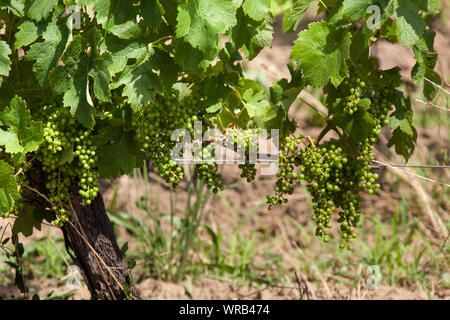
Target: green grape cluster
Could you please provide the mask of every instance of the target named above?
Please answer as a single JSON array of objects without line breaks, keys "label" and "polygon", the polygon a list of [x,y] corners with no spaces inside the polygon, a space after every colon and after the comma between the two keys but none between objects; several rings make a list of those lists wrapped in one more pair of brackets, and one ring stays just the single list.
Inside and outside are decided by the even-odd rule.
[{"label": "green grape cluster", "polygon": [[[142,150],[146,152],[154,167],[158,169],[158,174],[168,182],[171,183],[172,187],[177,188],[184,176],[184,172],[182,167],[172,160],[172,151],[176,147],[177,142],[173,140],[172,133],[176,130],[186,130],[190,133],[191,137],[202,134],[207,128],[213,126],[203,116],[202,111],[199,107],[198,101],[194,98],[190,97],[180,100],[177,94],[173,93],[162,97],[158,97],[157,102],[152,103],[143,111],[133,113],[131,121],[132,127],[135,132],[135,138]],[[213,172],[217,171],[217,166],[212,166],[201,164],[197,167],[202,168],[200,176],[207,181],[215,180],[219,177]],[[200,118],[202,123],[201,132],[195,132],[195,124]],[[194,144],[194,148],[202,148],[201,144],[197,145]]]},{"label": "green grape cluster", "polygon": [[[207,142],[205,146],[202,146],[200,150],[201,160],[205,160],[200,163],[195,165],[195,172],[202,181],[206,184],[208,189],[212,189],[213,192],[216,193],[220,190],[225,190],[222,181],[222,177],[219,172],[219,167],[217,163],[206,160],[210,160],[214,159],[215,155],[215,151],[214,146],[211,142]],[[200,143],[198,147],[200,149]]]},{"label": "green grape cluster", "polygon": [[222,174],[218,173],[219,168],[217,163],[209,162],[203,162],[200,164],[196,165],[195,170],[197,173],[199,178],[207,184],[208,189],[212,189],[213,192],[216,193],[220,190],[225,190],[221,179],[221,175]]},{"label": "green grape cluster", "polygon": [[74,155],[78,158],[78,165],[75,171],[78,178],[79,194],[84,198],[82,203],[85,205],[90,205],[97,195],[99,190],[99,174],[95,167],[98,160],[96,153],[96,147],[92,145],[92,139],[89,131],[79,131],[78,136],[74,139],[75,147]]},{"label": "green grape cluster", "polygon": [[12,215],[19,216],[20,213],[24,205],[22,200],[20,199],[19,199],[14,202],[14,205],[10,212],[2,212],[0,213],[0,217],[7,218],[8,218]]},{"label": "green grape cluster", "polygon": [[267,196],[267,202],[269,205],[269,210],[272,210],[274,205],[279,205],[288,201],[285,195],[291,195],[294,190],[293,184],[300,184],[306,177],[304,173],[306,169],[299,169],[303,172],[295,172],[295,168],[300,166],[300,160],[298,157],[299,153],[302,148],[302,144],[306,145],[305,138],[305,134],[301,133],[298,137],[286,137],[285,141],[280,144],[280,152],[278,158],[278,165],[280,170],[277,174],[277,181],[275,187],[276,196]]},{"label": "green grape cluster", "polygon": [[360,101],[361,96],[361,92],[366,86],[365,82],[358,78],[355,79],[352,78],[344,80],[343,85],[348,91],[347,97],[344,101],[345,104],[343,109],[346,114],[352,115],[358,111],[358,105]]},{"label": "green grape cluster", "polygon": [[395,89],[391,88],[384,88],[374,94],[372,102],[372,107],[368,110],[376,121],[378,125],[385,125],[389,124],[387,117],[388,113],[392,110],[392,106],[391,101],[395,94]]},{"label": "green grape cluster", "polygon": [[283,144],[279,158],[280,170],[275,190],[277,195],[267,198],[270,207],[287,201],[286,194],[292,194],[294,190],[294,184],[300,184],[303,180],[308,183],[307,189],[312,196],[313,208],[313,219],[316,223],[316,235],[322,237],[325,243],[329,241],[329,233],[327,229],[332,228],[332,218],[334,213],[340,209],[338,222],[340,222],[342,246],[349,245],[349,240],[356,237],[354,229],[360,218],[360,204],[361,200],[359,193],[363,188],[362,183],[366,177],[364,172],[366,168],[361,166],[358,160],[345,152],[338,142],[325,142],[317,146],[312,139],[306,139],[302,133],[299,137],[287,137]]},{"label": "green grape cluster", "polygon": [[360,102],[364,95],[369,89],[365,82],[358,78],[347,78],[338,86],[339,97],[333,97],[335,98],[330,104],[334,110],[342,110],[346,115],[351,116],[357,112],[358,112]]},{"label": "green grape cluster", "polygon": [[60,226],[69,219],[70,212],[69,199],[70,201],[69,188],[72,181],[78,181],[79,193],[83,198],[82,205],[90,205],[92,201],[97,196],[99,183],[98,180],[99,176],[96,170],[96,164],[97,158],[95,152],[95,148],[92,144],[89,131],[81,129],[79,125],[66,108],[59,108],[54,111],[50,108],[45,108],[48,115],[44,125],[44,142],[37,154],[37,158],[42,164],[42,170],[47,173],[47,180],[46,187],[50,196],[49,200],[57,217],[54,223]]},{"label": "green grape cluster", "polygon": [[243,164],[239,164],[238,168],[242,170],[240,177],[245,179],[248,181],[246,182],[251,182],[255,180],[257,171],[256,169],[256,165],[251,163],[247,163]]},{"label": "green grape cluster", "polygon": [[151,103],[146,109],[132,114],[131,124],[135,133],[135,139],[139,144],[143,151],[147,152],[148,156],[152,162],[153,166],[158,169],[158,174],[168,182],[170,182],[175,189],[184,176],[183,169],[174,162],[170,156],[175,144],[171,137],[173,130],[185,128],[191,123],[191,118],[194,113],[192,106],[188,106],[178,107],[177,100],[173,98],[168,98],[162,101],[158,100],[154,103]]},{"label": "green grape cluster", "polygon": [[238,152],[243,153],[245,163],[240,164],[239,167],[241,170],[241,178],[245,178],[249,182],[254,181],[256,177],[256,172],[257,172],[255,163],[250,163],[250,152],[253,151],[256,156],[258,149],[258,129],[250,129],[244,130],[233,128],[228,128],[225,133],[225,138],[233,145],[234,149],[238,148]]},{"label": "green grape cluster", "polygon": [[392,98],[395,93],[395,84],[385,79],[384,88],[375,88],[368,86],[359,79],[354,80],[346,79],[343,84],[344,91],[349,95],[343,99],[336,99],[336,103],[345,102],[344,110],[349,116],[358,111],[357,106],[361,98],[368,98],[372,101],[368,110],[375,122],[367,138],[355,146],[347,135],[340,136],[339,140],[332,139],[317,146],[314,140],[306,137],[302,133],[298,136],[286,137],[281,146],[278,165],[280,169],[275,190],[275,196],[268,196],[267,201],[270,209],[275,205],[281,204],[287,201],[286,195],[292,194],[294,190],[294,185],[306,181],[308,190],[312,196],[314,214],[312,219],[316,222],[316,235],[322,237],[326,243],[330,239],[328,230],[332,227],[333,213],[338,212],[337,222],[340,223],[341,248],[350,247],[350,240],[356,237],[355,228],[360,220],[361,197],[359,192],[366,191],[373,195],[380,186],[377,182],[378,174],[372,172],[371,162],[374,160],[373,149],[381,132],[382,126],[388,124],[387,116],[392,107]]}]

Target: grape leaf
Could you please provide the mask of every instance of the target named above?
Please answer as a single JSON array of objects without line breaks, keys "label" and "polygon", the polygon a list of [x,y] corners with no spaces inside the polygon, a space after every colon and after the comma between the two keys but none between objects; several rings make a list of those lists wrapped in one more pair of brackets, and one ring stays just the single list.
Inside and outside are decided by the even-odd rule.
[{"label": "grape leaf", "polygon": [[85,44],[82,35],[76,35],[67,47],[61,59],[64,65],[59,65],[51,70],[49,75],[49,79],[53,84],[53,89],[58,93],[63,93],[70,89],[73,84],[73,78],[80,69],[81,61],[88,56],[89,63],[89,69],[88,74],[94,80],[93,87],[95,97],[101,101],[108,102],[110,98],[109,84],[111,80],[111,75],[108,69],[113,61],[110,53],[105,53],[101,55],[98,47],[101,40],[100,30],[94,30],[89,33],[89,45],[91,49],[88,55],[84,50]]},{"label": "grape leaf", "polygon": [[20,144],[20,142],[16,133],[12,132],[5,131],[1,129],[0,130],[0,146],[4,146],[7,153],[14,154],[21,153],[23,152],[23,148]]},{"label": "grape leaf", "polygon": [[158,58],[153,48],[149,47],[144,54],[141,55],[133,65],[126,66],[124,70],[117,81],[113,86],[113,88],[117,88],[123,85],[125,86],[123,90],[123,96],[127,96],[129,102],[132,106],[134,110],[140,110],[146,106],[149,102],[154,100],[155,92],[160,93],[164,92],[160,77],[153,70],[160,70],[160,65],[158,61]]},{"label": "grape leaf", "polygon": [[397,154],[402,155],[405,159],[407,161],[414,150],[417,133],[416,129],[412,126],[412,116],[411,103],[410,99],[405,98],[401,92],[397,91],[394,102],[396,109],[389,118],[389,124],[392,131],[393,129],[393,135],[387,145],[388,147],[395,146],[395,150]]},{"label": "grape leaf", "polygon": [[238,91],[232,91],[222,102],[222,109],[218,116],[217,122],[223,131],[230,123],[237,124],[240,128],[245,129],[250,119],[248,115],[247,111],[242,100],[242,97]]},{"label": "grape leaf", "polygon": [[272,45],[273,34],[274,30],[272,25],[265,23],[257,29],[258,33],[252,37],[249,43],[245,44],[242,48],[243,51],[249,60],[254,59],[261,51],[265,47],[271,47]]},{"label": "grape leaf", "polygon": [[15,43],[15,49],[22,47],[27,46],[31,44],[37,40],[39,36],[41,36],[45,30],[46,24],[42,22],[38,23],[28,20],[23,20],[18,26],[19,31],[15,35],[16,40]]},{"label": "grape leaf", "polygon": [[101,54],[99,50],[99,46],[102,40],[102,36],[99,30],[95,29],[89,33],[89,39],[91,50],[89,58],[90,65],[89,66],[89,75],[94,79],[93,89],[95,97],[101,101],[106,102],[110,101],[110,88],[111,76],[109,68],[113,61],[112,56],[108,53]]},{"label": "grape leaf", "polygon": [[436,72],[432,70],[427,68],[424,75],[423,89],[423,93],[426,100],[431,101],[435,98],[436,94],[439,92],[439,88],[435,86],[438,85],[442,85],[443,82],[441,76]]},{"label": "grape leaf", "polygon": [[272,42],[273,32],[273,27],[265,22],[267,21],[259,22],[255,21],[243,13],[243,12],[240,8],[237,13],[237,18],[239,22],[230,30],[231,40],[236,48],[242,48],[248,59],[252,60],[264,47],[270,47]]},{"label": "grape leaf", "polygon": [[266,98],[265,92],[261,90],[260,91],[250,88],[245,91],[243,95],[244,105],[250,118],[256,121],[256,122],[260,128],[265,128],[265,123],[277,117],[279,106],[272,106]]},{"label": "grape leaf", "polygon": [[428,101],[432,101],[436,95],[439,89],[433,84],[440,85],[442,84],[442,80],[439,74],[433,70],[437,61],[437,54],[434,50],[434,44],[435,32],[430,30],[425,32],[423,36],[413,48],[414,53],[417,63],[413,68],[411,73],[413,81],[417,85],[423,84],[423,92],[424,96]]},{"label": "grape leaf", "polygon": [[391,17],[395,12],[397,5],[397,0],[377,0],[374,4],[379,6],[381,9],[381,14],[382,14],[380,22],[382,23]]},{"label": "grape leaf", "polygon": [[291,77],[291,82],[284,78],[276,82],[270,89],[270,96],[272,104],[273,104],[268,114],[268,119],[265,123],[265,129],[279,129],[282,136],[295,131],[296,129],[295,123],[286,116],[292,104],[297,98],[304,86],[304,82],[302,73],[300,69],[295,69],[294,64],[291,62],[287,64]]},{"label": "grape leaf", "polygon": [[0,120],[8,129],[8,131],[4,131],[0,129],[0,145],[5,146],[6,152],[13,154],[18,153],[24,153],[36,151],[43,140],[42,124],[31,120],[31,116],[25,101],[16,96],[10,103],[10,108],[6,108],[0,115]]},{"label": "grape leaf", "polygon": [[124,131],[121,125],[113,125],[102,129],[100,133],[94,138],[94,142],[100,147],[98,154],[99,159],[97,164],[99,169],[100,176],[104,178],[114,177],[115,178],[122,174],[130,174],[134,167],[134,156],[136,152],[134,144],[134,138],[132,132]]},{"label": "grape leaf", "polygon": [[29,6],[27,10],[27,16],[34,20],[38,22],[48,17],[51,12],[52,12],[57,0],[32,0],[32,2]]},{"label": "grape leaf", "polygon": [[164,18],[170,26],[174,29],[176,28],[177,20],[177,14],[179,0],[165,0],[160,2],[164,10]]},{"label": "grape leaf", "polygon": [[58,164],[59,165],[61,166],[65,164],[65,163],[69,163],[70,164],[73,160],[74,158],[73,145],[70,145],[70,147],[64,149],[61,154]]},{"label": "grape leaf", "polygon": [[440,9],[440,4],[439,0],[427,0],[426,3],[426,8],[424,10],[429,12],[432,13],[438,13]]},{"label": "grape leaf", "polygon": [[249,88],[245,91],[243,95],[243,99],[245,102],[245,107],[248,113],[251,118],[263,118],[266,113],[270,107],[269,102],[265,98],[265,91],[258,91],[254,92],[254,89]]},{"label": "grape leaf", "polygon": [[215,57],[215,53],[205,53],[201,51],[197,48],[192,47],[190,44],[182,40],[177,40],[175,47],[175,61],[185,70],[193,72],[198,72],[204,70],[213,63]]},{"label": "grape leaf", "polygon": [[246,15],[247,15],[252,19],[256,21],[260,21],[264,20],[269,11],[270,4],[270,0],[245,0],[242,6],[243,9]]},{"label": "grape leaf", "polygon": [[219,40],[219,34],[223,34],[237,23],[236,14],[237,7],[232,0],[184,0],[179,6],[178,16],[177,35],[178,39],[182,37],[194,47],[206,53],[210,53],[216,51],[217,44]]},{"label": "grape leaf", "polygon": [[120,38],[125,39],[137,39],[143,36],[143,31],[138,23],[137,24],[134,20],[130,20],[125,23],[120,25],[115,25],[110,28],[109,31]]},{"label": "grape leaf", "polygon": [[323,21],[309,24],[309,30],[300,32],[291,53],[291,58],[298,61],[304,72],[306,83],[315,86],[323,86],[330,80],[336,87],[342,81],[347,71],[346,59],[349,57],[351,34],[345,29],[337,29]]},{"label": "grape leaf", "polygon": [[[348,24],[348,19],[345,18],[343,14],[343,4],[344,0],[331,0],[331,2],[327,6],[331,5],[331,10],[327,8],[328,14],[327,21],[332,24],[336,25],[344,25]],[[322,7],[322,4],[319,5]]]},{"label": "grape leaf", "polygon": [[25,57],[29,60],[35,60],[33,68],[34,73],[35,73],[40,85],[47,85],[49,74],[52,68],[56,66],[60,58],[66,47],[69,37],[69,31],[65,23],[54,18],[53,19],[42,35],[44,41],[33,44]]},{"label": "grape leaf", "polygon": [[135,41],[129,41],[123,40],[111,35],[107,35],[101,45],[101,49],[108,51],[111,55],[112,61],[108,68],[110,72],[115,73],[122,71],[125,67],[129,59],[135,59],[143,55],[147,49],[141,44]]},{"label": "grape leaf", "polygon": [[286,9],[282,22],[283,33],[290,33],[295,32],[301,20],[304,16],[307,10],[314,1],[315,0],[296,0],[291,8]]},{"label": "grape leaf", "polygon": [[370,113],[361,110],[355,113],[353,116],[349,117],[341,110],[335,112],[336,115],[333,119],[338,126],[345,130],[354,141],[358,142],[363,141],[368,138],[371,132],[375,125],[375,120],[371,117]]},{"label": "grape leaf", "polygon": [[373,2],[373,0],[344,0],[342,10],[343,16],[351,20],[352,21],[357,21],[364,17],[366,14],[367,9]]},{"label": "grape leaf", "polygon": [[413,1],[407,0],[377,0],[382,10],[383,15],[382,16],[381,22],[383,22],[393,15],[394,11],[397,16],[397,22],[393,25],[400,43],[406,47],[409,48],[419,41],[426,27],[426,25],[421,16],[421,12],[437,13],[439,9],[439,2],[436,0],[417,0]]},{"label": "grape leaf", "polygon": [[87,128],[91,128],[95,125],[93,113],[94,109],[92,100],[89,91],[89,60],[87,54],[81,58],[78,68],[78,72],[75,74],[71,88],[64,94],[63,102],[65,107],[70,107],[71,114],[76,117],[79,122]]},{"label": "grape leaf", "polygon": [[282,79],[276,82],[270,90],[271,94],[271,100],[273,104],[277,104],[281,102],[283,106],[285,113],[288,112],[292,104],[297,98],[301,91],[305,85],[303,77],[300,69],[295,69],[292,62],[288,64],[288,68],[291,76],[291,80],[289,83],[286,79]]},{"label": "grape leaf", "polygon": [[414,1],[406,0],[396,0],[398,1],[396,13],[397,13],[397,35],[400,41],[405,47],[409,48],[413,45],[418,41],[425,30],[426,25],[419,15],[420,6]]},{"label": "grape leaf", "polygon": [[408,101],[404,99],[402,104],[396,104],[396,109],[391,115],[389,119],[389,124],[392,130],[398,129],[409,136],[413,138],[415,130],[412,125],[411,120],[411,111],[410,104],[408,108]]},{"label": "grape leaf", "polygon": [[371,65],[367,66],[370,55],[369,44],[370,39],[373,35],[373,31],[368,28],[364,28],[353,36],[350,51],[350,55],[353,62],[362,68],[367,67],[371,68]]},{"label": "grape leaf", "polygon": [[279,130],[281,135],[285,135],[291,132],[295,132],[295,127],[294,123],[290,121],[287,117],[282,103],[278,103],[280,104],[272,105],[266,116],[263,128],[268,129],[274,129]]},{"label": "grape leaf", "polygon": [[434,49],[434,41],[436,34],[434,30],[427,30],[423,35],[422,39],[412,48],[415,54],[416,60],[426,64],[426,66],[430,68],[434,68],[436,64],[437,60],[437,55]]},{"label": "grape leaf", "polygon": [[45,210],[26,205],[21,211],[18,217],[14,222],[13,229],[13,234],[16,235],[20,233],[27,237],[31,236],[33,233],[33,228],[36,228],[37,230],[41,230],[41,226],[44,219],[48,218],[49,214]]},{"label": "grape leaf", "polygon": [[431,13],[438,13],[440,8],[440,2],[437,0],[415,0],[416,4],[420,10]]},{"label": "grape leaf", "polygon": [[76,117],[79,122],[88,128],[92,128],[94,124],[93,107],[93,103],[89,91],[89,73],[92,71],[90,63],[90,57],[84,52],[83,37],[77,34],[70,43],[61,58],[61,61],[64,62],[64,66],[58,66],[50,71],[49,78],[54,84],[53,89],[58,93],[64,93],[63,103],[65,107],[70,107],[71,114]]},{"label": "grape leaf", "polygon": [[207,113],[215,113],[221,110],[222,106],[222,103],[219,101],[214,101],[207,104],[209,105],[206,109]]},{"label": "grape leaf", "polygon": [[137,7],[133,5],[133,2],[128,0],[94,0],[94,9],[96,13],[97,22],[102,25],[107,32],[114,34],[120,38],[125,39],[131,39],[139,37],[141,33],[141,29],[137,21],[137,13],[138,15]]},{"label": "grape leaf", "polygon": [[8,44],[4,41],[0,41],[0,87],[2,83],[3,76],[8,76],[9,74],[11,63],[9,56],[12,53],[10,48]]},{"label": "grape leaf", "polygon": [[84,56],[84,52],[83,37],[80,35],[76,35],[73,39],[68,45],[61,57],[61,61],[64,64],[55,66],[50,72],[48,78],[52,84],[52,88],[56,93],[61,94],[67,92],[73,84],[73,78],[78,70],[80,59]]},{"label": "grape leaf", "polygon": [[[276,104],[282,101],[283,97],[283,88],[281,85],[281,80],[280,80],[275,83],[269,88],[270,96],[270,100],[272,104]],[[286,83],[288,81],[284,79]]]},{"label": "grape leaf", "polygon": [[393,134],[387,145],[388,147],[395,146],[395,152],[400,155],[404,156],[406,162],[412,154],[415,148],[415,142],[417,138],[417,134],[414,128],[415,136],[411,137],[399,128],[398,128],[393,131]]},{"label": "grape leaf", "polygon": [[380,37],[384,37],[389,42],[394,44],[400,42],[398,41],[397,30],[397,22],[392,19],[388,19],[381,25],[380,32]]},{"label": "grape leaf", "polygon": [[106,102],[110,100],[110,93],[109,86],[111,79],[111,75],[108,69],[113,60],[108,52],[101,55],[98,46],[101,38],[100,31],[96,30],[89,33],[89,40],[91,49],[88,55],[84,49],[84,38],[80,35],[76,35],[67,47],[61,59],[64,64],[63,66],[58,66],[51,71],[49,78],[54,84],[53,89],[58,93],[64,93],[64,105],[70,107],[72,115],[76,115],[78,121],[88,128],[92,128],[94,124],[93,111],[93,102],[89,91],[90,77],[93,79],[93,91],[97,99]]},{"label": "grape leaf", "polygon": [[25,7],[24,0],[0,0],[0,9],[4,9],[6,8],[11,10],[14,15],[22,17],[24,15],[24,11]]},{"label": "grape leaf", "polygon": [[246,15],[244,13],[241,8],[237,12],[237,18],[239,22],[232,28],[230,32],[232,41],[235,47],[239,48],[245,45],[250,42],[253,37],[257,35],[258,31],[258,27],[260,23],[256,22]]},{"label": "grape leaf", "polygon": [[186,8],[180,7],[178,7],[178,13],[177,20],[178,22],[176,28],[176,34],[178,38],[181,38],[185,36],[189,33],[189,30],[191,22],[191,18],[189,12]]},{"label": "grape leaf", "polygon": [[162,21],[162,17],[164,13],[164,9],[163,8],[158,0],[147,0],[141,2],[141,14],[144,19],[150,26],[150,27],[155,29],[159,26]]},{"label": "grape leaf", "polygon": [[159,75],[163,88],[167,91],[169,91],[178,78],[178,73],[180,69],[177,65],[174,60],[170,55],[170,54],[162,51],[158,51],[155,56],[159,67]]},{"label": "grape leaf", "polygon": [[99,55],[91,59],[91,63],[90,67],[89,74],[94,80],[93,89],[95,97],[101,101],[106,102],[110,101],[110,92],[109,87],[111,79],[111,75],[108,68],[112,61],[111,55],[107,54]]},{"label": "grape leaf", "polygon": [[13,168],[5,162],[0,159],[0,182],[1,180],[0,187],[0,213],[6,213],[10,212],[13,208],[15,201],[20,198],[19,190],[18,189],[18,185],[15,178],[13,174]]}]

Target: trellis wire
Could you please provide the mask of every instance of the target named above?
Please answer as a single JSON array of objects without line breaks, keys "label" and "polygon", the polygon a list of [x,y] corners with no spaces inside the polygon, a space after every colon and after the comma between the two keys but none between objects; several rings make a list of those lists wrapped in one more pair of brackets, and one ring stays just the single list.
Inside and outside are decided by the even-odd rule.
[{"label": "trellis wire", "polygon": [[[380,167],[390,167],[395,169],[400,170],[406,173],[428,181],[442,185],[446,187],[450,187],[450,184],[445,183],[429,178],[420,175],[403,169],[401,168],[420,168],[443,169],[449,169],[450,166],[444,165],[410,165],[392,164],[388,164],[375,160],[370,162]],[[177,158],[172,161],[184,164],[197,164],[206,163],[229,164],[243,164],[247,163],[256,164],[270,164],[277,163],[277,160],[267,159],[258,159],[253,161],[245,160],[228,160],[206,159],[189,159]]]},{"label": "trellis wire", "polygon": [[415,168],[419,167],[420,168],[449,168],[449,166],[444,166],[424,165],[407,165],[387,164],[379,161],[373,160],[372,163],[376,163],[378,165],[382,167],[389,167],[393,168],[397,170],[400,170],[406,173],[417,177],[434,183],[437,183],[446,187],[450,187],[450,184],[445,183],[429,178],[420,175],[406,170],[402,169],[402,167],[408,167]]}]

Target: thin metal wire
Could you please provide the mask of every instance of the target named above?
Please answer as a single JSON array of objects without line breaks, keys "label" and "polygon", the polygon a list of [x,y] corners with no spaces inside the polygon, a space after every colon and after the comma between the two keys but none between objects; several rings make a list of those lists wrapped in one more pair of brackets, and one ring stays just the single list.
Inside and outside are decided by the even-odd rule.
[{"label": "thin metal wire", "polygon": [[450,95],[450,92],[446,90],[442,87],[429,79],[425,77],[424,79],[432,84],[443,91],[448,95]]},{"label": "thin metal wire", "polygon": [[373,163],[375,163],[380,166],[391,167],[397,167],[402,168],[400,167],[409,168],[438,168],[449,169],[450,167],[450,166],[446,165],[410,165],[392,164],[387,164],[374,160]]},{"label": "thin metal wire", "polygon": [[[269,154],[259,153],[257,155],[258,159],[234,159],[230,160],[216,159],[196,159],[176,158],[172,160],[178,163],[187,164],[216,163],[219,164],[243,164],[247,163],[252,164],[269,164],[278,162],[278,157],[280,153]],[[386,164],[375,160],[371,162],[376,163],[380,166],[400,168],[420,168],[449,169],[450,166],[446,165],[418,165]],[[212,140],[209,142],[215,142],[236,152],[234,148],[234,144],[229,141],[226,137],[212,137]],[[276,159],[272,158],[276,157]]]},{"label": "thin metal wire", "polygon": [[254,164],[268,164],[275,163],[279,160],[264,159],[250,160],[240,160],[238,159],[234,160],[230,160],[208,159],[189,159],[177,158],[172,160],[175,162],[185,164],[197,164],[206,163],[227,164],[247,164],[245,163]]},{"label": "thin metal wire", "polygon": [[426,102],[422,100],[418,99],[415,99],[415,101],[416,101],[423,104],[427,106],[432,106],[439,109],[443,110],[448,111],[450,112],[450,109],[439,106],[430,102]]},{"label": "thin metal wire", "polygon": [[425,180],[442,185],[446,187],[450,187],[450,184],[445,183],[429,178],[423,176],[400,168],[399,169],[398,165],[392,165],[384,163],[379,161],[374,160],[371,162],[376,163],[380,166],[389,167],[393,168],[393,169],[402,171],[407,174],[409,174],[422,179]]},{"label": "thin metal wire", "polygon": [[[247,163],[254,164],[262,164],[277,163],[279,160],[261,158],[254,160],[237,159],[231,160],[209,159],[194,159],[176,158],[172,160],[178,163],[189,164],[209,163],[226,164],[243,164]],[[439,169],[437,168],[445,169],[449,169],[450,167],[449,165],[418,165],[412,164],[413,165],[392,164],[388,164],[384,163],[375,160],[371,162],[379,166],[388,167],[411,168],[432,168]],[[270,157],[274,157],[278,154],[269,155],[265,154],[261,156],[266,158]]]},{"label": "thin metal wire", "polygon": [[[188,164],[214,163],[221,164],[243,164],[247,163],[252,164],[266,164],[277,163],[279,160],[266,159],[248,160],[227,160],[205,159],[192,159],[176,158],[171,160],[179,163]],[[439,168],[448,169],[450,166],[430,165],[408,165],[392,164],[388,164],[375,160],[371,161],[371,165],[374,166],[375,163],[379,167],[390,167],[397,170],[400,170],[406,173],[425,180],[442,185],[446,187],[450,187],[450,184],[445,183],[429,178],[423,176],[403,169],[401,168],[430,168],[434,169]],[[265,155],[266,157],[269,155]]]}]

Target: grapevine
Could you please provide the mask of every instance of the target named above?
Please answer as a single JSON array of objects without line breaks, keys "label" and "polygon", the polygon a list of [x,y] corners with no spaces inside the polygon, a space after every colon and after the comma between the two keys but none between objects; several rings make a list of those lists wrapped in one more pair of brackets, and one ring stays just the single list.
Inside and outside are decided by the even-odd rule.
[{"label": "grapevine", "polygon": [[[118,2],[102,0],[51,1],[43,11],[37,0],[0,1],[0,25],[5,26],[0,33],[0,173],[4,186],[0,199],[0,215],[21,217],[23,210],[38,208],[54,215],[54,223],[62,227],[72,218],[72,201],[79,201],[81,206],[90,207],[99,195],[99,181],[130,173],[148,159],[161,177],[173,188],[177,188],[185,177],[184,167],[173,152],[181,142],[193,143],[194,172],[215,194],[224,189],[219,164],[209,160],[215,157],[214,140],[195,140],[211,129],[220,129],[231,147],[239,149],[241,178],[249,183],[256,179],[257,169],[250,155],[260,150],[255,135],[261,130],[279,130],[280,146],[275,194],[267,196],[268,208],[286,203],[298,184],[305,184],[313,199],[312,218],[316,224],[316,235],[328,242],[334,222],[338,223],[342,247],[350,247],[362,213],[362,193],[374,194],[380,187],[379,177],[372,167],[374,149],[382,130],[391,131],[391,137],[387,144],[407,161],[414,151],[417,133],[412,123],[411,100],[403,91],[399,68],[380,70],[377,60],[371,56],[371,49],[381,38],[413,49],[416,62],[412,72],[414,83],[421,86],[424,97],[432,102],[438,86],[442,84],[441,76],[435,71],[436,59],[433,44],[435,34],[427,25],[431,16],[440,12],[437,1],[376,0],[360,2],[355,0],[318,1],[318,12],[327,11],[326,18],[309,24],[307,28],[299,32],[290,53],[291,60],[287,66],[290,76],[267,86],[246,77],[243,62],[254,59],[264,48],[272,45],[274,13],[270,0],[219,0],[177,1],[172,0],[145,2],[137,0]],[[320,114],[326,124],[318,137],[305,136],[290,117],[289,111],[301,92],[309,86],[322,89],[326,112]],[[297,1],[282,16],[283,33],[295,32],[311,1]],[[77,3],[81,26],[72,28],[67,13],[69,4]],[[371,17],[367,10],[370,5],[380,6],[382,13],[378,27],[371,26]],[[25,198],[24,190],[38,191],[46,205]],[[43,172],[42,184],[30,186],[30,176],[38,169]],[[189,133],[191,141],[179,136],[172,136],[178,130]],[[333,132],[334,138],[324,139],[328,132]]]}]

